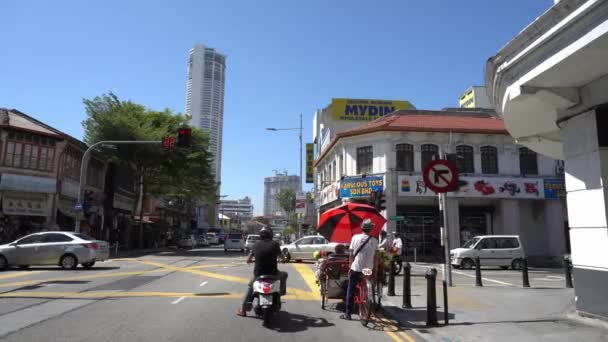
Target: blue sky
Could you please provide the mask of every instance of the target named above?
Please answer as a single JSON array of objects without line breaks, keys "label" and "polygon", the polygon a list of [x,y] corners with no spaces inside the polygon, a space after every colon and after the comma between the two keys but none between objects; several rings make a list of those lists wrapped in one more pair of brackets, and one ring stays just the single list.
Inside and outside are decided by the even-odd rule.
[{"label": "blue sky", "polygon": [[0,107],[16,108],[80,139],[83,131],[80,123],[85,117],[81,98],[90,98],[108,91],[155,109],[169,108],[184,112],[187,52],[195,43],[203,43],[228,54],[226,86],[222,193],[234,197],[251,196],[257,213],[261,213],[263,204],[263,178],[272,174],[272,169],[285,169],[294,174],[298,173],[297,132],[266,132],[264,127],[297,127],[299,112],[304,113],[305,141],[311,140],[313,111],[329,104],[332,97],[407,99],[420,109],[436,109],[457,105],[457,96],[469,86],[482,84],[485,61],[527,25],[552,5],[552,0],[472,0],[316,1],[158,1],[154,0],[110,1],[0,1],[3,22],[0,31]]}]

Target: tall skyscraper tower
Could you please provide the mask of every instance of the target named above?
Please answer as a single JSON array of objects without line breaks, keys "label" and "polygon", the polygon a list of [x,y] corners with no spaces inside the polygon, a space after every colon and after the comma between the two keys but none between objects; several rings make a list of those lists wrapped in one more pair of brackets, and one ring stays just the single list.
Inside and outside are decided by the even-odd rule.
[{"label": "tall skyscraper tower", "polygon": [[210,140],[210,151],[213,155],[213,162],[212,166],[215,173],[215,180],[219,183],[221,179],[222,142],[223,132],[224,97],[226,60],[226,56],[213,49],[197,43],[189,52],[187,74],[188,74],[186,94],[186,114],[190,116],[190,125],[208,132]]},{"label": "tall skyscraper tower", "polygon": [[300,191],[300,177],[296,175],[288,175],[287,172],[281,173],[275,171],[275,175],[273,176],[264,178],[264,216],[287,216],[286,214],[280,206],[277,196],[283,188],[289,188],[296,192]]}]

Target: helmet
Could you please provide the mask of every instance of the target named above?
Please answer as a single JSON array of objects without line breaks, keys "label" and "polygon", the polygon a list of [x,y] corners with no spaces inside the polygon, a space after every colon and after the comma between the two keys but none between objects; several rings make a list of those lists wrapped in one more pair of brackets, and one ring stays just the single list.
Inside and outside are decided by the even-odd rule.
[{"label": "helmet", "polygon": [[372,219],[364,219],[361,225],[362,230],[367,232],[372,230],[374,227],[375,226],[371,220]]},{"label": "helmet", "polygon": [[260,230],[260,238],[263,240],[272,240],[273,236],[272,228],[264,227]]},{"label": "helmet", "polygon": [[393,231],[392,234],[393,237],[397,237],[398,236],[398,232],[397,231]]}]

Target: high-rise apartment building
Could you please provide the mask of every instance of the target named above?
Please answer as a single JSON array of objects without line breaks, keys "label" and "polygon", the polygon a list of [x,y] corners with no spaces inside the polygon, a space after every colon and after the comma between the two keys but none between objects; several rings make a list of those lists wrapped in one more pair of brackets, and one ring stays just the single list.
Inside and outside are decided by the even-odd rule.
[{"label": "high-rise apartment building", "polygon": [[219,206],[219,210],[220,214],[243,221],[250,221],[253,217],[253,212],[254,208],[249,197],[246,197],[242,199],[232,200],[227,199],[225,200],[221,200]]},{"label": "high-rise apartment building", "polygon": [[280,206],[277,197],[281,189],[286,188],[290,188],[295,192],[299,192],[300,177],[295,175],[289,175],[286,173],[275,173],[275,175],[264,179],[264,216],[286,216]]},{"label": "high-rise apartment building", "polygon": [[191,117],[190,124],[209,133],[210,152],[213,156],[213,166],[216,182],[221,182],[221,171],[224,101],[226,56],[213,49],[197,43],[189,52],[187,76],[186,103],[186,114]]}]

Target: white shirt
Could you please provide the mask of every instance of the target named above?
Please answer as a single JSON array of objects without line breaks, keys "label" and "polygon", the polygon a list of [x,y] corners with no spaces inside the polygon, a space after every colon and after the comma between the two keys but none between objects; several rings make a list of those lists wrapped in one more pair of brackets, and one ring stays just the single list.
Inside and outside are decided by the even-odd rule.
[{"label": "white shirt", "polygon": [[350,247],[351,252],[352,250],[353,255],[359,248],[367,239],[372,239],[365,244],[365,245],[359,252],[353,261],[350,269],[357,272],[362,272],[366,268],[373,269],[373,265],[375,252],[378,246],[378,240],[374,238],[363,233],[352,236]]}]

